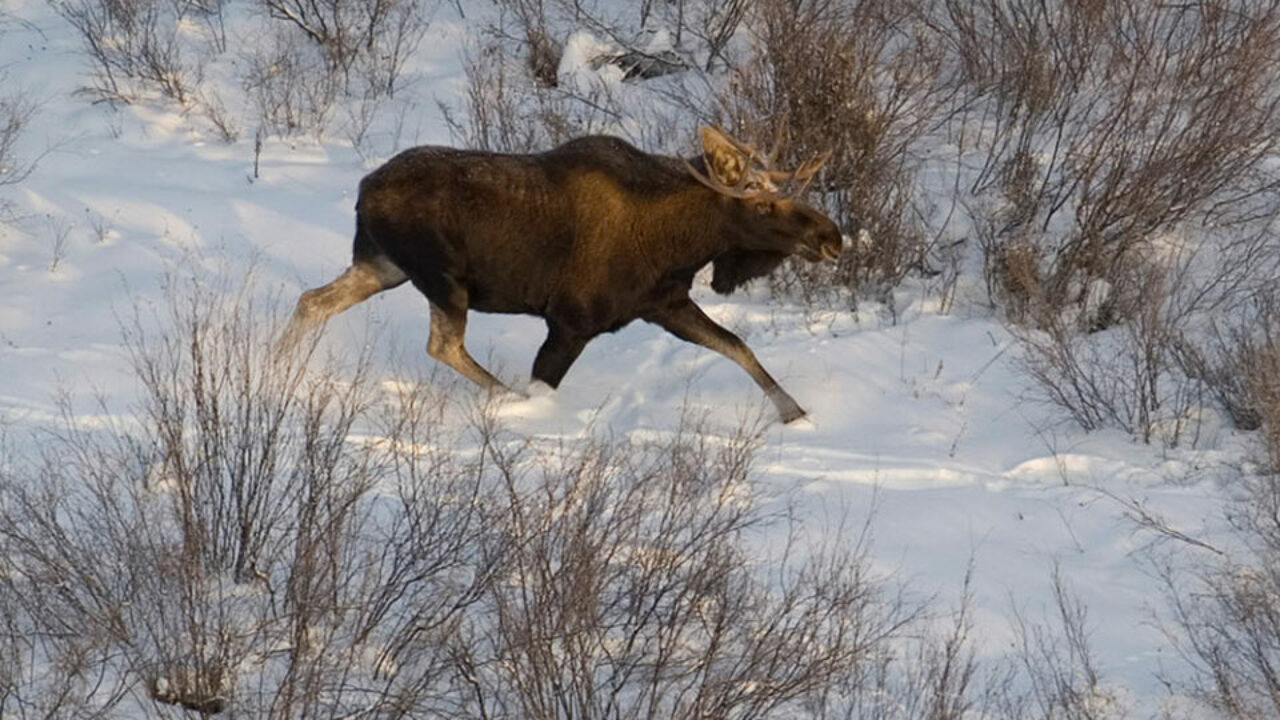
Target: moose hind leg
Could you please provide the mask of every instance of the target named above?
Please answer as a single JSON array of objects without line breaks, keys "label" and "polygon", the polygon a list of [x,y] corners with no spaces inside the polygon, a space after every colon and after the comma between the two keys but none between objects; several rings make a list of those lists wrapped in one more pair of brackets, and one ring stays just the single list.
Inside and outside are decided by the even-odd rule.
[{"label": "moose hind leg", "polygon": [[281,340],[281,347],[289,348],[296,344],[307,331],[322,324],[331,317],[383,290],[402,284],[407,278],[396,268],[388,263],[376,264],[356,262],[329,284],[303,292]]},{"label": "moose hind leg", "polygon": [[448,308],[431,301],[431,311],[430,330],[427,351],[431,357],[447,365],[485,389],[512,392],[500,381],[474,360],[465,347],[464,340],[467,310],[465,306]]},{"label": "moose hind leg", "polygon": [[806,413],[763,367],[749,348],[738,336],[714,322],[692,301],[686,300],[681,303],[646,319],[657,324],[683,340],[704,346],[730,359],[747,371],[776,407],[783,422],[789,423],[803,417]]},{"label": "moose hind leg", "polygon": [[533,379],[541,381],[556,389],[569,368],[581,353],[589,339],[566,332],[556,326],[549,326],[548,336],[540,348],[535,359],[532,372]]}]

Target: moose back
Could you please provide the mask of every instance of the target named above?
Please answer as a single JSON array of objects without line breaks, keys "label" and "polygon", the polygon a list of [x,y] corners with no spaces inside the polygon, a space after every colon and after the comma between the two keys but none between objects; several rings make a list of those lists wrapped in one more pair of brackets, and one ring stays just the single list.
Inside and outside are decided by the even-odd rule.
[{"label": "moose back", "polygon": [[745,369],[775,405],[784,423],[806,414],[761,365],[742,340],[707,317],[688,296],[696,271],[712,262],[714,290],[725,294],[753,278],[769,273],[792,253],[811,261],[836,261],[842,250],[842,234],[828,216],[778,191],[778,181],[807,181],[822,166],[819,159],[790,174],[773,169],[769,160],[715,126],[701,129],[702,155],[691,161],[646,153],[617,138],[586,136],[541,154],[516,155],[433,147],[404,150],[360,182],[352,265],[330,284],[302,293],[284,339],[291,346],[309,329],[374,294],[411,281],[430,301],[429,354],[487,389],[507,389],[465,350],[464,336],[468,311],[530,314],[544,318],[549,332],[535,359],[531,377],[556,388],[589,339],[642,318],[680,337],[721,353]]}]

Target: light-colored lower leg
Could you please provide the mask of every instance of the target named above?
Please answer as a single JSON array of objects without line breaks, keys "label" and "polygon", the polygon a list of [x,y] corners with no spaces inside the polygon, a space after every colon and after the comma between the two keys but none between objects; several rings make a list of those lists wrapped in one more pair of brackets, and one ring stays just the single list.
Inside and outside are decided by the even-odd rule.
[{"label": "light-colored lower leg", "polygon": [[427,352],[431,357],[450,366],[464,376],[487,390],[508,392],[514,394],[510,389],[472,358],[465,347],[464,340],[466,320],[466,311],[452,312],[441,309],[432,302],[430,328]]},{"label": "light-colored lower leg", "polygon": [[693,302],[687,302],[653,319],[657,323],[680,338],[701,345],[721,354],[736,363],[747,372],[775,406],[782,422],[789,423],[804,417],[806,413],[763,367],[753,353],[741,339],[709,318]]},{"label": "light-colored lower leg", "polygon": [[371,269],[354,263],[343,274],[327,285],[303,292],[281,340],[282,347],[292,347],[309,330],[322,324],[331,317],[366,299],[384,288],[384,284]]}]

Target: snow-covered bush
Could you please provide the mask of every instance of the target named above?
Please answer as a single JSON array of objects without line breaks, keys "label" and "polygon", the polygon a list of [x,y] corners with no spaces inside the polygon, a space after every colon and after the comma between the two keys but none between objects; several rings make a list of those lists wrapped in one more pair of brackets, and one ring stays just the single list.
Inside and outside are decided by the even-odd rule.
[{"label": "snow-covered bush", "polygon": [[967,568],[959,601],[947,614],[933,615],[934,607],[911,619],[908,627],[893,642],[883,644],[871,662],[864,663],[857,674],[842,676],[814,696],[808,712],[819,720],[1123,720],[1131,716],[1128,696],[1123,686],[1111,684],[1100,669],[1091,638],[1087,608],[1071,589],[1056,563],[1050,574],[1051,598],[1047,606],[1038,608],[1012,607],[1008,613],[1012,647],[998,659],[984,652],[984,642],[974,634],[974,567]]},{"label": "snow-covered bush", "polygon": [[291,136],[308,131],[320,134],[328,124],[342,89],[341,77],[295,34],[283,31],[273,33],[256,43],[250,45],[244,56],[244,69],[241,81],[251,107],[260,137],[266,135]]},{"label": "snow-covered bush", "polygon": [[[128,426],[72,427],[48,440],[37,463],[6,466],[0,501],[0,601],[6,625],[20,628],[22,663],[7,690],[16,701],[66,716],[128,704],[150,717],[165,713],[151,702],[211,712],[232,708],[253,716],[297,717],[356,708],[384,715],[389,707],[415,707],[446,681],[438,679],[448,649],[439,640],[487,580],[487,560],[477,556],[485,532],[480,476],[429,451],[440,403],[423,385],[382,399],[362,360],[349,372],[307,370],[304,356],[279,355],[271,349],[271,325],[240,295],[195,288],[177,298],[158,329],[145,317],[129,328],[127,342],[144,394]],[[385,419],[378,444],[351,440],[358,423],[375,424]],[[396,412],[373,418],[375,398]]]},{"label": "snow-covered bush", "polygon": [[677,718],[796,717],[805,702],[837,680],[857,675],[908,618],[901,604],[866,573],[865,546],[855,536],[805,549],[794,536],[772,548],[745,541],[770,526],[751,485],[751,464],[760,436],[748,428],[724,440],[712,438],[701,423],[687,421],[670,439],[644,446],[609,443],[577,447],[533,473],[506,455],[494,457],[499,466],[515,470],[498,515],[509,545],[504,577],[490,586],[483,602],[486,617],[459,653],[472,668],[480,716],[569,717]]},{"label": "snow-covered bush", "polygon": [[[854,674],[908,619],[901,602],[869,574],[864,545],[849,537],[802,545],[800,527],[776,520],[753,488],[751,466],[763,426],[748,425],[723,436],[692,419],[669,438],[646,443],[592,439],[551,447],[504,433],[485,401],[463,408],[433,381],[377,384],[364,357],[345,370],[319,363],[312,344],[293,355],[273,348],[276,330],[242,290],[180,284],[166,316],[129,322],[125,341],[144,393],[129,420],[90,426],[73,423],[43,439],[35,462],[7,461],[0,469],[0,660],[0,702],[59,716],[120,712],[162,718],[173,708],[261,717],[582,717],[784,717],[836,677]],[[792,539],[769,553],[752,541],[769,528]]]}]

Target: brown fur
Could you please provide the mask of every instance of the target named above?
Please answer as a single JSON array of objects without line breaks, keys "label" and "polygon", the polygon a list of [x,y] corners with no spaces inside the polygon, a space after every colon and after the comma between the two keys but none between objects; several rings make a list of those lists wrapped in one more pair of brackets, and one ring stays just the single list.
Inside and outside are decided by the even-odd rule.
[{"label": "brown fur", "polygon": [[[790,421],[804,413],[763,369],[740,340],[702,315],[687,297],[696,271],[715,262],[713,288],[723,293],[769,271],[794,251],[814,260],[839,253],[842,238],[832,220],[806,205],[763,191],[753,197],[729,197],[695,180],[679,159],[647,154],[614,137],[584,137],[538,155],[508,155],[434,147],[406,150],[364,178],[360,185],[352,267],[330,285],[303,294],[289,331],[290,337],[380,290],[411,281],[433,305],[429,353],[485,387],[503,387],[468,355],[462,343],[467,310],[538,315],[545,319],[550,332],[534,363],[533,377],[555,387],[589,339],[640,318],[661,325],[681,337],[719,351],[745,367]],[[751,160],[721,141],[716,132],[704,128],[704,156],[694,161],[698,169],[732,185],[748,170]]]}]

